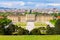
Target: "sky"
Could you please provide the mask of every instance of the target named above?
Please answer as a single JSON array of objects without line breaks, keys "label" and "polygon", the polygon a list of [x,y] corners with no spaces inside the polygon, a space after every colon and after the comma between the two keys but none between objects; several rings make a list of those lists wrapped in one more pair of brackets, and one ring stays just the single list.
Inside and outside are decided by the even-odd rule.
[{"label": "sky", "polygon": [[60,0],[0,0],[0,7],[4,7],[13,8],[56,8],[60,9]]}]

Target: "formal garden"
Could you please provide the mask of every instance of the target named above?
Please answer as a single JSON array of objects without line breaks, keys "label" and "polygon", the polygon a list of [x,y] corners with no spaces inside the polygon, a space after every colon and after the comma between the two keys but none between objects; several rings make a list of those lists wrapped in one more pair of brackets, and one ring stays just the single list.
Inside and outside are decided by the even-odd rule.
[{"label": "formal garden", "polygon": [[[59,28],[60,28],[60,19],[56,20],[56,22],[55,22],[55,27],[51,27],[48,25],[42,23],[40,24],[40,22],[39,23],[35,23],[35,26],[40,26],[40,27],[36,27],[30,31],[29,30],[25,29],[25,27],[22,27],[27,25],[26,23],[22,23],[21,25],[20,23],[18,24],[19,26],[15,25],[12,22],[10,19],[7,19],[7,18],[2,18],[2,19],[0,19],[0,35],[55,35],[55,34],[57,35],[57,34],[60,34],[60,29]],[[46,27],[44,27],[45,25]],[[36,24],[38,24],[36,25]],[[41,25],[41,26],[40,25]]]},{"label": "formal garden", "polygon": [[[12,14],[11,12],[6,13],[8,14],[4,13],[0,14],[2,16],[4,16],[4,18],[0,19],[0,34],[3,35],[51,35],[60,34],[59,28],[60,24],[60,19],[56,20],[55,19],[53,20],[48,21],[56,27],[49,27],[51,26],[45,23],[39,22],[34,22],[34,28],[30,31],[26,29],[27,23],[28,22],[19,22],[15,24],[13,24],[11,20],[6,18],[7,15],[9,15],[9,13]],[[39,14],[40,15],[42,14],[40,13],[34,12],[36,13],[32,13],[37,15],[36,16]],[[49,14],[56,17],[58,15],[54,14]],[[26,14],[26,13],[25,12],[25,14]]]}]

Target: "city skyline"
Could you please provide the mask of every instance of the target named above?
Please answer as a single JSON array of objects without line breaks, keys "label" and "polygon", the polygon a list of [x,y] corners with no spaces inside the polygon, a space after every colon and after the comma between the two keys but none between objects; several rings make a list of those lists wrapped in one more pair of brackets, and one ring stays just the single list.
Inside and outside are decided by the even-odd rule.
[{"label": "city skyline", "polygon": [[11,8],[56,8],[60,9],[60,0],[0,0],[0,7],[4,7]]}]

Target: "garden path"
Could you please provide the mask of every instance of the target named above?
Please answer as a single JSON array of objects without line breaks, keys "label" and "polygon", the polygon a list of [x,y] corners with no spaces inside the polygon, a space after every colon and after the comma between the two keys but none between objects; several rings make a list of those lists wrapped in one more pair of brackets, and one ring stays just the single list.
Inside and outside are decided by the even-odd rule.
[{"label": "garden path", "polygon": [[30,31],[33,29],[34,29],[34,22],[27,22],[27,26],[26,29]]}]

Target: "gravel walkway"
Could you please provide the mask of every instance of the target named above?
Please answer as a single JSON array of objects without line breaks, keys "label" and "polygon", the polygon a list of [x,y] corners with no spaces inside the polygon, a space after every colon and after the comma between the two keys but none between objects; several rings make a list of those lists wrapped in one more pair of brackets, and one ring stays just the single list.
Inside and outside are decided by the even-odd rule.
[{"label": "gravel walkway", "polygon": [[27,22],[27,26],[26,29],[30,31],[33,29],[34,29],[34,22]]}]

